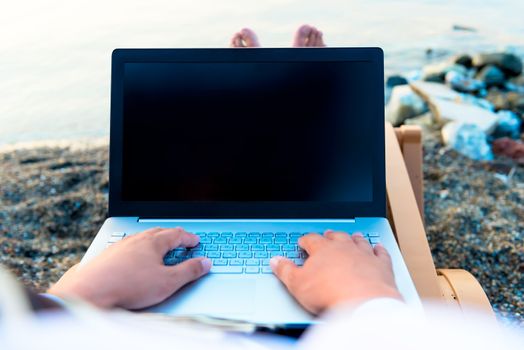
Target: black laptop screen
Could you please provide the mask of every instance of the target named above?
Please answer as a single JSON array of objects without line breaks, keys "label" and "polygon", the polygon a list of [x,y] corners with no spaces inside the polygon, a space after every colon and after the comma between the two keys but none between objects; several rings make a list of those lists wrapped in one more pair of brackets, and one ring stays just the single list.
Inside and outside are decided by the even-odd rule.
[{"label": "black laptop screen", "polygon": [[204,63],[167,62],[151,63],[124,63],[122,190],[122,201],[204,201],[217,202],[228,201],[251,202],[370,202],[373,197],[373,162],[368,151],[375,141],[370,136],[373,86],[369,78],[372,68],[369,62],[287,62]]}]

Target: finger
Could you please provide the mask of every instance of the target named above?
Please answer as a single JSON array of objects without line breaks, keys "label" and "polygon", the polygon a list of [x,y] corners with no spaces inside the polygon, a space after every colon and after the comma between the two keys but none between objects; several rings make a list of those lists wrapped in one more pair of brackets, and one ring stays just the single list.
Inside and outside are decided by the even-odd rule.
[{"label": "finger", "polygon": [[315,251],[325,242],[326,238],[316,233],[310,233],[306,235],[301,237],[300,237],[298,242],[299,246],[305,250],[309,255],[314,254]]},{"label": "finger", "polygon": [[155,228],[151,228],[146,230],[141,233],[143,234],[153,234],[155,233],[163,230],[163,228],[159,227],[153,227]]},{"label": "finger", "polygon": [[172,290],[171,294],[186,284],[199,278],[206,274],[210,271],[212,264],[211,260],[207,258],[194,258],[185,261],[177,265],[173,266],[166,266],[169,276],[170,285]]},{"label": "finger", "polygon": [[372,247],[369,242],[361,233],[357,232],[351,236],[351,237],[356,246],[363,250],[367,252],[371,252],[373,251]]},{"label": "finger", "polygon": [[297,274],[299,268],[290,260],[284,257],[276,256],[270,259],[270,266],[273,272],[280,281],[282,281],[289,291],[293,291],[295,287],[294,283],[296,274]]},{"label": "finger", "polygon": [[387,264],[391,266],[392,265],[391,260],[391,258],[388,252],[382,244],[379,243],[375,245],[375,246],[373,249],[374,254],[382,261]]},{"label": "finger", "polygon": [[308,39],[307,44],[308,47],[313,47],[315,45],[317,38],[317,33],[315,28],[313,28]]},{"label": "finger", "polygon": [[170,250],[180,247],[192,247],[196,246],[199,242],[199,236],[187,232],[183,229],[178,227],[177,228],[167,229],[162,230],[154,234],[156,244],[161,253],[165,254]]},{"label": "finger", "polygon": [[349,234],[345,232],[339,231],[326,231],[324,235],[327,238],[331,240],[338,240],[347,241],[351,241],[351,238]]}]

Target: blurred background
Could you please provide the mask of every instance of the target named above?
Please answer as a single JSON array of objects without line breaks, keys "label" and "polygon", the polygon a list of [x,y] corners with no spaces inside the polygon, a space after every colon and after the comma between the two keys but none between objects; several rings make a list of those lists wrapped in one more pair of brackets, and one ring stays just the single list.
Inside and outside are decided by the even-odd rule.
[{"label": "blurred background", "polygon": [[[41,0],[6,2],[0,14],[0,51],[0,95],[0,144],[41,140],[107,136],[109,121],[110,54],[113,49],[119,47],[227,47],[233,33],[247,26],[258,32],[262,46],[277,47],[289,46],[294,32],[299,25],[306,23],[314,25],[323,31],[327,46],[379,46],[384,48],[386,56],[386,75],[408,72],[419,68],[429,60],[462,52],[479,52],[506,49],[524,54],[524,26],[520,14],[524,13],[524,2],[517,0],[486,0],[481,2],[470,0],[441,1],[435,0],[334,0],[324,1],[302,0],[267,0],[263,1],[211,0],[182,1],[178,0],[153,0],[149,1],[123,0],[102,1],[98,0]],[[429,57],[424,53],[428,49],[433,49],[433,55]],[[456,30],[453,26],[464,27],[471,30]]]}]

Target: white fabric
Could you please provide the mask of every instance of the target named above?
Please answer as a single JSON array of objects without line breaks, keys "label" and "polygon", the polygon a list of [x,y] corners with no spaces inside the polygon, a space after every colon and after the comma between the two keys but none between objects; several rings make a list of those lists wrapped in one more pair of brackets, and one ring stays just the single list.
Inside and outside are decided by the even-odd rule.
[{"label": "white fabric", "polygon": [[[501,328],[481,314],[465,316],[461,313],[454,313],[441,304],[428,307],[425,315],[416,312],[401,302],[393,299],[373,299],[356,308],[350,305],[342,305],[323,316],[324,323],[313,327],[297,342],[285,337],[256,335],[252,336],[227,333],[209,328],[149,320],[141,316],[122,311],[104,312],[79,304],[68,305],[75,308],[69,313],[60,312],[43,313],[29,317],[23,308],[4,307],[11,302],[21,302],[14,296],[9,296],[4,289],[0,294],[4,298],[14,297],[9,300],[1,300],[0,308],[0,350],[24,349],[53,350],[84,350],[113,349],[140,350],[152,348],[157,349],[297,349],[418,349],[476,349],[524,349],[524,335],[522,330]],[[26,313],[24,317],[6,313],[14,311]],[[0,292],[5,286],[0,283]]]}]

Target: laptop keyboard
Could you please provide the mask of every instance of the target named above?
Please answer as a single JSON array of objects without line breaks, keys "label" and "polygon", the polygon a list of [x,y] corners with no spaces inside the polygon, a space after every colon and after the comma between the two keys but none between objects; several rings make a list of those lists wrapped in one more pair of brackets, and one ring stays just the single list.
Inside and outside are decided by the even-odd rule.
[{"label": "laptop keyboard", "polygon": [[[200,243],[194,248],[179,248],[169,251],[164,258],[164,264],[169,265],[176,265],[190,258],[205,257],[211,259],[213,263],[210,273],[237,274],[272,274],[269,264],[270,257],[283,256],[289,258],[298,266],[302,266],[308,254],[298,246],[298,238],[310,232],[195,232],[200,238]],[[373,246],[379,242],[379,234],[371,232],[363,234]],[[111,235],[108,244],[112,244],[125,237],[126,233],[118,232]]]}]

